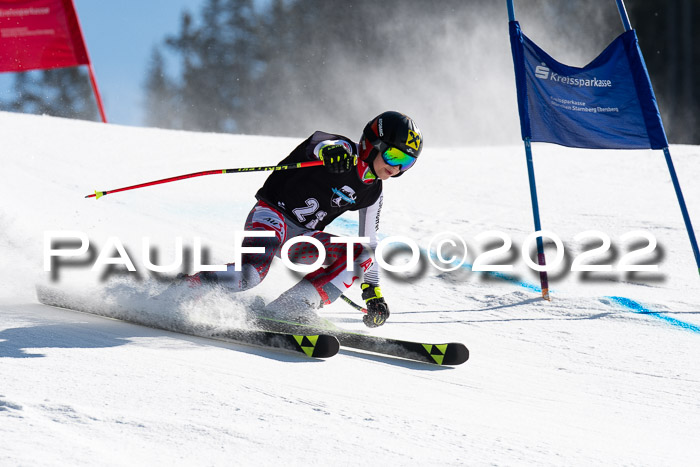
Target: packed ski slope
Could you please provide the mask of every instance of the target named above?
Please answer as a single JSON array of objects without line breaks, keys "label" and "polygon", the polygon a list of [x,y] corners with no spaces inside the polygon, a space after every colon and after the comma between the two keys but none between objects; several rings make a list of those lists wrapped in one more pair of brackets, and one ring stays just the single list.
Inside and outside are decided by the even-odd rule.
[{"label": "packed ski slope", "polygon": [[[189,133],[124,127],[0,112],[2,174],[0,220],[0,465],[311,465],[323,463],[335,465],[693,465],[700,454],[700,281],[662,154],[651,152],[582,151],[536,144],[534,151],[543,226],[564,240],[566,254],[561,266],[550,275],[552,302],[539,299],[537,274],[528,269],[518,250],[533,228],[526,170],[521,146],[445,148],[427,146],[418,164],[402,178],[385,183],[382,235],[411,237],[424,250],[418,271],[384,275],[382,287],[393,312],[387,325],[370,333],[394,337],[466,343],[471,359],[459,367],[446,368],[347,350],[328,360],[315,360],[265,349],[223,343],[44,306],[36,301],[35,284],[48,284],[85,293],[97,309],[119,303],[139,307],[143,298],[166,288],[143,268],[142,241],[148,236],[162,265],[174,260],[176,236],[192,251],[195,237],[202,240],[209,264],[224,264],[232,258],[234,233],[241,227],[265,173],[216,175],[107,196],[97,201],[83,197],[93,192],[201,170],[274,164],[299,143],[297,139]],[[243,310],[257,295],[269,302],[297,279],[279,263],[260,288],[233,298],[215,292],[172,308],[151,309],[164,324],[239,326]],[[586,261],[615,266],[628,251],[647,245],[641,237],[621,241],[626,232],[644,230],[658,239],[656,250],[634,261],[658,265],[658,271],[632,274],[617,271],[582,274],[569,271],[574,257],[601,244],[590,238],[573,240],[578,233],[598,229],[611,237],[612,249]],[[61,229],[86,233],[92,249],[75,264],[44,272],[44,233]],[[693,220],[700,226],[700,147],[674,146],[672,152]],[[442,273],[428,262],[429,240],[446,231],[465,239],[470,252],[464,267]],[[477,255],[503,243],[482,233],[496,230],[513,239],[511,253],[490,257],[488,262],[515,265],[513,273],[479,273],[469,270]],[[112,236],[119,239],[140,273],[89,268]],[[343,302],[323,309],[322,316],[350,329],[363,330],[360,314]],[[356,219],[349,215],[330,226],[336,234],[355,235]],[[359,302],[358,290],[348,295]]]}]

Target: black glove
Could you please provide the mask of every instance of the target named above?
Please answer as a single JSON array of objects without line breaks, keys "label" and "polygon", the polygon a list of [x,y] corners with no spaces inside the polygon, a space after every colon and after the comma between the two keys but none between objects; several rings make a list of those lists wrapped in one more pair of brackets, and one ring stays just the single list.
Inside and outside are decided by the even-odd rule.
[{"label": "black glove", "polygon": [[328,172],[336,174],[341,174],[350,171],[353,166],[357,165],[357,156],[349,154],[343,144],[335,144],[323,146],[319,151],[319,158]]},{"label": "black glove", "polygon": [[365,283],[361,283],[362,297],[366,304],[367,310],[367,314],[363,316],[363,321],[365,325],[372,328],[383,325],[386,321],[390,314],[388,305],[385,301],[381,293],[380,287]]}]

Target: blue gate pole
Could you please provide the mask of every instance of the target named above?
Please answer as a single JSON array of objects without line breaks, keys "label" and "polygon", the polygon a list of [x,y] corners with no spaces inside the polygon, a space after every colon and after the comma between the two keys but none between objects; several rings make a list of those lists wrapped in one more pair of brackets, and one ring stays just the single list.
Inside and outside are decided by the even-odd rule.
[{"label": "blue gate pole", "polygon": [[507,0],[507,5],[508,11],[509,21],[515,21],[515,17],[514,10],[513,0]]},{"label": "blue gate pole", "polygon": [[[529,182],[532,208],[535,230],[537,232],[541,231],[541,226],[538,201],[535,178],[534,167],[532,155],[530,137],[523,138],[525,148],[526,158]],[[548,284],[548,277],[546,271],[540,271],[541,290],[543,299],[550,300]],[[536,239],[537,244],[538,264],[543,267],[546,265],[543,241],[541,236]],[[515,21],[515,17],[513,0],[507,0],[507,5],[509,21]]]},{"label": "blue gate pole", "polygon": [[663,149],[665,158],[673,184],[688,234],[691,244],[699,274],[700,274],[700,252],[693,228],[687,209],[675,169],[672,161],[670,152],[668,147]]},{"label": "blue gate pole", "polygon": [[626,10],[624,3],[624,0],[616,0],[619,12],[625,31],[628,31],[632,29]]},{"label": "blue gate pole", "polygon": [[[669,148],[665,147],[663,151],[675,191],[683,217],[686,229],[688,233],[696,264],[698,268],[698,272],[700,275],[700,253],[694,231],[687,209],[680,185],[672,160]],[[620,16],[626,32],[632,29],[623,0],[616,0]]]},{"label": "blue gate pole", "polygon": [[[533,215],[535,230],[537,232],[542,231],[541,226],[539,208],[535,177],[530,138],[525,138],[524,141],[526,156],[528,174]],[[550,300],[548,284],[548,277],[546,271],[540,271],[540,278],[542,297],[546,300]],[[540,235],[536,240],[537,244],[538,264],[543,267],[546,265],[543,240]]]}]

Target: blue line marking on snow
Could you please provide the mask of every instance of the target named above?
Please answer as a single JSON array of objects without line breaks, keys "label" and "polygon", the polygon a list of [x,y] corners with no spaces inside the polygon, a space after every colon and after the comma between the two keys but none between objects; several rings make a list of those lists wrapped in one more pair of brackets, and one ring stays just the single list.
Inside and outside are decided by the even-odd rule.
[{"label": "blue line marking on snow", "polygon": [[[607,296],[607,298],[624,308],[635,313],[644,314],[656,318],[674,326],[696,333],[700,333],[700,326],[677,319],[666,315],[660,312],[656,312],[648,309],[634,300],[625,297],[617,296]],[[541,292],[541,287],[537,285],[516,279],[515,277],[499,272],[485,272],[492,276],[514,284],[520,287],[537,292]],[[357,229],[357,222],[342,218],[338,218],[333,222],[343,226],[340,228],[350,231],[351,228]],[[464,263],[461,268],[472,270],[472,264]],[[430,253],[433,258],[437,258],[436,254]]]},{"label": "blue line marking on snow", "polygon": [[334,227],[340,227],[340,229],[344,229],[350,235],[354,235],[355,232],[350,232],[350,228],[357,230],[358,226],[358,222],[354,221],[341,217],[334,219],[331,225]]},{"label": "blue line marking on snow", "polygon": [[[504,273],[493,271],[485,271],[483,272],[489,275],[514,284],[523,288],[540,293],[543,291],[540,286],[535,284],[520,280],[514,277]],[[343,218],[337,218],[332,222],[343,227],[340,227],[348,231],[352,228],[357,229],[358,225],[357,222]],[[472,271],[473,265],[465,262],[460,268]],[[429,254],[433,259],[438,259],[435,253],[430,252]],[[422,248],[421,252],[426,253],[428,252]]]},{"label": "blue line marking on snow", "polygon": [[628,309],[633,312],[648,315],[657,318],[670,324],[696,333],[700,333],[700,326],[695,325],[648,309],[642,305],[635,301],[625,297],[615,296],[609,296],[607,297],[623,307]]},{"label": "blue line marking on snow", "polygon": [[[484,273],[489,275],[514,284],[526,289],[541,293],[542,291],[541,287],[537,285],[528,282],[522,281],[514,277],[504,273],[495,271],[477,271],[474,273]],[[466,262],[459,267],[468,270],[473,271],[473,265]],[[436,259],[438,259],[437,255],[433,252],[429,252],[430,256]]]}]

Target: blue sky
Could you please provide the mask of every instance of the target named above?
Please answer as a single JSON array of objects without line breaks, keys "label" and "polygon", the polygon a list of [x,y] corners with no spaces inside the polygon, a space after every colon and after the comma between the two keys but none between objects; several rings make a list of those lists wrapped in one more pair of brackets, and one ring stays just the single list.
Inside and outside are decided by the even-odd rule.
[{"label": "blue sky", "polygon": [[[165,35],[178,33],[181,13],[186,8],[197,15],[205,0],[115,0],[109,1],[87,0],[74,0],[90,57],[94,67],[97,81],[103,100],[108,121],[112,123],[130,125],[141,125],[142,118],[143,85],[150,55],[153,47],[161,44]],[[3,73],[0,80],[0,89],[3,93],[11,90],[13,79],[11,73]]]},{"label": "blue sky", "polygon": [[108,121],[112,123],[132,125],[140,125],[142,121],[143,84],[151,52],[155,45],[160,45],[167,34],[177,33],[182,10],[187,9],[196,14],[205,0],[124,0],[112,1],[74,0],[75,5],[103,100]]}]

